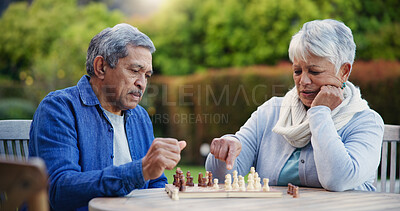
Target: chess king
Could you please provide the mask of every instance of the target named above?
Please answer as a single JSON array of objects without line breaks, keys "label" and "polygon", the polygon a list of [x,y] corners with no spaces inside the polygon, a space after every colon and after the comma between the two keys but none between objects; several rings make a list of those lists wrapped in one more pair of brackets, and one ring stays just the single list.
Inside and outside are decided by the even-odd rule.
[{"label": "chess king", "polygon": [[210,150],[205,166],[207,171],[212,171],[215,177],[223,181],[225,175],[236,170],[243,176],[249,171],[250,167],[254,165],[261,178],[269,178],[270,185],[280,185],[285,186],[290,183],[296,186],[320,187],[333,191],[358,190],[372,191],[376,189],[373,184],[376,170],[379,164],[384,125],[383,121],[379,114],[369,108],[368,103],[361,97],[360,90],[348,80],[354,60],[356,47],[351,30],[343,23],[335,20],[327,19],[307,22],[292,38],[289,47],[289,57],[292,63],[293,80],[295,87],[286,93],[285,97],[273,97],[267,101],[256,110],[242,127],[234,134],[226,135],[212,140]]}]

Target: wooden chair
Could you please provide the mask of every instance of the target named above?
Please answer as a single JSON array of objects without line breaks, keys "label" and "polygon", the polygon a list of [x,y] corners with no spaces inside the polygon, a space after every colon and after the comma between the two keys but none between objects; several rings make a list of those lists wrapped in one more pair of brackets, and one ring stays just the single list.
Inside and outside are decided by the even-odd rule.
[{"label": "wooden chair", "polygon": [[26,160],[29,153],[28,148],[29,134],[31,122],[33,120],[0,120],[0,158],[10,160]]},{"label": "wooden chair", "polygon": [[[387,185],[389,185],[389,192],[394,193],[400,193],[400,186],[396,192],[396,183],[400,184],[399,180],[399,176],[395,176],[397,172],[400,176],[400,165],[398,149],[400,149],[400,125],[387,125],[386,123],[384,130],[384,134],[382,148],[382,153],[380,167],[380,178],[380,184],[378,184],[379,181],[375,180],[375,186],[378,186],[378,191],[383,192],[387,192]],[[389,171],[389,181],[387,181],[387,174]],[[388,167],[388,163],[390,163],[389,169]]]},{"label": "wooden chair", "polygon": [[47,189],[47,177],[46,168],[43,160],[39,158],[33,158],[28,161],[10,160],[6,160],[0,159],[0,210],[17,210],[26,201],[29,211],[48,211],[49,207]]},{"label": "wooden chair", "polygon": [[45,164],[41,158],[35,158],[27,159],[29,153],[28,149],[29,133],[32,120],[0,120],[0,210],[15,210],[25,202],[27,203],[29,210],[45,210],[43,211],[49,210],[47,188],[47,176]]}]

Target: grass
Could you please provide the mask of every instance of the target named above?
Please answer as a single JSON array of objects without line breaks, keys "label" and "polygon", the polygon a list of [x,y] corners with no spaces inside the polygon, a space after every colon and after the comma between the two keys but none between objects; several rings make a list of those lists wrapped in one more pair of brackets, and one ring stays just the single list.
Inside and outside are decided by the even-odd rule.
[{"label": "grass", "polygon": [[186,172],[189,170],[191,173],[194,179],[194,182],[197,183],[197,177],[200,172],[202,172],[204,176],[206,171],[204,167],[204,166],[186,165],[180,165],[171,170],[165,170],[164,172],[168,180],[168,184],[172,184],[174,179],[173,176],[176,172],[176,168],[179,167],[183,171],[185,178],[186,176]]}]

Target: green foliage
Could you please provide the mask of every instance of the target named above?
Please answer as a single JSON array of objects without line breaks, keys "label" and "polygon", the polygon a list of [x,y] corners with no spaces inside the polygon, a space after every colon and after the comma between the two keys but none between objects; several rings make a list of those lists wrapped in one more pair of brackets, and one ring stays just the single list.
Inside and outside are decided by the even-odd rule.
[{"label": "green foliage", "polygon": [[200,172],[203,173],[204,176],[206,172],[204,165],[200,165],[196,166],[192,165],[182,165],[180,162],[174,169],[170,170],[165,170],[164,173],[168,180],[168,183],[171,184],[173,183],[174,179],[173,175],[177,173],[176,172],[177,167],[181,168],[181,169],[186,177],[186,171],[190,171],[195,183],[197,183],[197,179],[198,175]]},{"label": "green foliage", "polygon": [[15,98],[11,98],[9,99],[2,99],[2,101],[0,101],[0,119],[32,119],[33,117],[34,112],[36,109],[36,105],[29,101],[24,99]]},{"label": "green foliage", "polygon": [[85,67],[86,51],[91,38],[103,29],[107,27],[111,27],[118,23],[122,20],[122,14],[118,12],[110,12],[104,4],[98,3],[92,3],[86,6],[78,6],[76,0],[54,1],[56,0],[36,0],[29,6],[24,2],[11,4],[3,15],[0,20],[0,24],[5,30],[0,35],[0,75],[8,75],[15,80],[21,80],[25,82],[29,93],[28,98],[38,101],[46,94],[50,91],[72,85],[86,72]]},{"label": "green foliage", "polygon": [[398,40],[400,24],[398,12],[400,2],[395,0],[376,1],[372,0],[279,0],[219,0],[172,0],[150,20],[141,24],[140,28],[150,35],[158,50],[154,58],[154,69],[166,75],[182,75],[192,73],[205,68],[216,67],[246,66],[257,64],[274,64],[279,61],[288,59],[287,50],[291,38],[300,28],[302,24],[310,20],[332,18],[342,21],[352,29],[357,46],[357,58],[366,60],[375,59],[399,60],[400,45]]}]

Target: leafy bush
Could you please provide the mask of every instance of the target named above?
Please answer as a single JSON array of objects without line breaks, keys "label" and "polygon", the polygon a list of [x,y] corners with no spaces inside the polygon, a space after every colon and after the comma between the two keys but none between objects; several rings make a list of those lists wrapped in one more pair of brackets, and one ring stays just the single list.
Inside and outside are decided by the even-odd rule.
[{"label": "leafy bush", "polygon": [[0,34],[0,76],[5,75],[16,81],[20,80],[25,82],[27,90],[27,97],[33,101],[38,102],[50,91],[75,84],[82,75],[85,74],[85,61],[87,48],[92,37],[106,27],[111,27],[122,21],[122,14],[118,12],[109,11],[105,5],[100,3],[91,3],[86,6],[78,6],[76,0],[54,1],[56,0],[35,0],[29,7],[26,2],[12,3],[0,19],[0,24],[4,30]]},{"label": "leafy bush", "polygon": [[0,103],[0,119],[32,119],[34,113],[36,109],[36,105],[33,103],[27,100],[18,98],[10,98],[8,99],[2,99]]},{"label": "leafy bush", "polygon": [[302,1],[292,0],[219,0],[172,0],[150,20],[139,22],[133,19],[132,23],[140,26],[153,40],[158,50],[154,58],[154,68],[159,72],[166,75],[185,75],[209,68],[246,66],[260,64],[267,64],[272,65],[282,60],[288,60],[288,48],[291,36],[295,34],[305,22],[317,19],[333,18],[342,21],[352,29],[357,47],[357,59],[368,60],[375,59],[398,60],[400,56],[400,43],[397,38],[400,34],[400,19],[397,11],[400,6],[400,2],[392,0],[377,1],[371,0],[306,0]]}]

